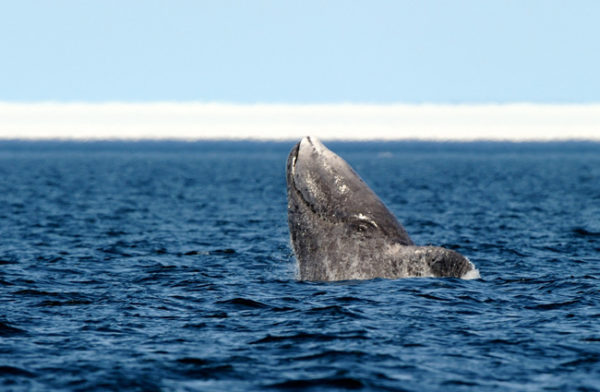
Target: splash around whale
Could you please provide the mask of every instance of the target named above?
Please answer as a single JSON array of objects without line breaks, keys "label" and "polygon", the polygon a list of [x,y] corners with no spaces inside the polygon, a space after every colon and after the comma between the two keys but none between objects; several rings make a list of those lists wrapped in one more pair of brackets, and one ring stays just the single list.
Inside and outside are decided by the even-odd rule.
[{"label": "splash around whale", "polygon": [[451,277],[468,279],[479,278],[479,272],[467,258],[452,250],[434,246],[416,246],[403,227],[377,196],[343,159],[328,149],[314,137],[306,137],[293,147],[288,157],[286,174],[288,205],[288,221],[292,246],[298,263],[299,278],[303,280],[320,281],[354,280],[380,278],[431,277]]}]

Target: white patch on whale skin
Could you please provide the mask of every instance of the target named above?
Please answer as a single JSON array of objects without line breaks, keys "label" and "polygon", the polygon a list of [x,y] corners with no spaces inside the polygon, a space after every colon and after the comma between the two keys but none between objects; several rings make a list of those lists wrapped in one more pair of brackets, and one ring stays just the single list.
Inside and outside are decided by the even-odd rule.
[{"label": "white patch on whale skin", "polygon": [[372,225],[377,228],[379,227],[374,221],[365,215],[361,213],[354,215],[354,217],[359,218],[357,219],[362,220],[368,222]]},{"label": "white patch on whale skin", "polygon": [[295,156],[292,158],[291,169],[291,177],[293,178],[295,177],[295,173],[297,156]]},{"label": "white patch on whale skin", "polygon": [[334,176],[334,181],[338,188],[341,194],[347,193],[349,190],[348,186],[345,184],[341,176],[337,175]]},{"label": "white patch on whale skin", "polygon": [[314,195],[318,194],[318,185],[316,180],[311,176],[306,176],[304,180],[305,181],[305,185],[309,192],[309,194]]}]

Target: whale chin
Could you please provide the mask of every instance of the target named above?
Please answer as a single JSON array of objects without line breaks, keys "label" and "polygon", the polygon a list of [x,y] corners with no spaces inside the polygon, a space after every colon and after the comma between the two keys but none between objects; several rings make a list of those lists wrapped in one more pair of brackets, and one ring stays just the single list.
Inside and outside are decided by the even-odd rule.
[{"label": "whale chin", "polygon": [[298,263],[299,278],[303,280],[328,281],[382,278],[429,277],[440,277],[473,278],[479,275],[473,264],[464,256],[452,250],[433,246],[415,246],[405,229],[379,198],[350,166],[347,162],[324,146],[319,140],[313,137],[305,137],[293,147],[288,157],[286,174],[288,203],[288,222],[292,246]]}]

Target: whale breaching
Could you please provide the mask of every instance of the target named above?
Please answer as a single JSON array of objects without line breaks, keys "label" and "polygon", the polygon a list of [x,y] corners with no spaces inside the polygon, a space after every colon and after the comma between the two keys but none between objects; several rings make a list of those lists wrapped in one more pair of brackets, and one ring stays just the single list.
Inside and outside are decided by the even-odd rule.
[{"label": "whale breaching", "polygon": [[360,279],[418,277],[440,277],[479,278],[478,271],[467,258],[452,250],[433,246],[415,246],[404,228],[370,188],[343,159],[328,149],[314,137],[306,137],[293,147],[288,157],[286,174],[288,205],[288,221],[292,246],[298,263],[299,278],[303,280],[320,281],[355,280]]}]

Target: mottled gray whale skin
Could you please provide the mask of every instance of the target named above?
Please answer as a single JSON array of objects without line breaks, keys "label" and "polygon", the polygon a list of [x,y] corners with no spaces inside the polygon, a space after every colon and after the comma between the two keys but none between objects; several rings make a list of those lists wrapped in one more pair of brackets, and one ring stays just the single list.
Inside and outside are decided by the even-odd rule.
[{"label": "mottled gray whale skin", "polygon": [[288,221],[292,245],[298,264],[299,279],[303,280],[320,281],[355,280],[360,279],[418,277],[478,277],[477,270],[469,260],[457,252],[440,247],[428,246],[415,246],[404,228],[378,197],[342,158],[329,150],[314,137],[306,137],[293,147],[288,157],[286,170],[288,205]]}]

